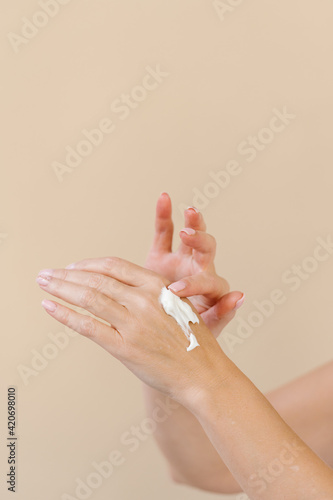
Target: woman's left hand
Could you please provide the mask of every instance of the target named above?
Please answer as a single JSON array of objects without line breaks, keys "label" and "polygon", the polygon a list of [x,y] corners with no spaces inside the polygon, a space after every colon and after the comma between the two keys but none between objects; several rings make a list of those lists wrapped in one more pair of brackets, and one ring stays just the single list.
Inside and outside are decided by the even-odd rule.
[{"label": "woman's left hand", "polygon": [[104,322],[73,310],[61,304],[52,301],[43,301],[44,307],[53,318],[94,341],[118,359],[144,382],[168,395],[185,406],[191,406],[194,395],[221,378],[221,360],[227,359],[214,337],[188,299],[184,299],[198,315],[199,324],[189,324],[200,345],[189,353],[186,349],[189,343],[185,335],[175,319],[165,313],[159,301],[161,290],[164,286],[168,286],[170,282],[157,274],[122,259],[113,257],[104,258],[83,260],[64,269],[45,270],[40,272],[37,281],[43,290],[75,306],[79,306]]}]

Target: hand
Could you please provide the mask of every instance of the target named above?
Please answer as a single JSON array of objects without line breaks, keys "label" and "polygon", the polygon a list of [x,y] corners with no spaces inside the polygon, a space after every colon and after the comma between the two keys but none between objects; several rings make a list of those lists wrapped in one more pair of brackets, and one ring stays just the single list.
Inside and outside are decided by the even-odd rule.
[{"label": "hand", "polygon": [[158,300],[162,287],[169,285],[169,281],[150,271],[118,258],[108,257],[99,259],[87,259],[72,265],[65,269],[40,271],[37,281],[43,290],[71,304],[85,309],[108,324],[52,301],[43,301],[44,306],[50,315],[63,324],[94,341],[118,359],[145,383],[166,394],[185,406],[193,404],[196,394],[221,378],[221,359],[226,358],[215,339],[202,320],[191,327],[201,346],[187,353],[188,340],[175,320],[166,314]]},{"label": "hand", "polygon": [[173,227],[171,201],[167,193],[162,193],[157,203],[156,211],[155,236],[145,264],[145,267],[167,277],[173,284],[169,287],[178,297],[191,297],[191,301],[212,333],[217,337],[222,330],[233,318],[237,309],[244,303],[244,294],[240,292],[231,292],[227,281],[216,274],[214,263],[216,248],[216,242],[214,237],[206,232],[206,226],[202,215],[194,207],[189,207],[185,212],[185,229],[180,231],[181,242],[176,252],[172,252]]}]

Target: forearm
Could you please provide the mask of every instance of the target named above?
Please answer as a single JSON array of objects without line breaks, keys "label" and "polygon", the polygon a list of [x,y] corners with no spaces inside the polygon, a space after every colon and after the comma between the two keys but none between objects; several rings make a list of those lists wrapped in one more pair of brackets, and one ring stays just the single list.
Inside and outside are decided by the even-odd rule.
[{"label": "forearm", "polygon": [[202,395],[201,399],[195,402],[192,409],[218,453],[244,491],[254,500],[279,500],[284,497],[290,500],[322,500],[333,497],[333,484],[332,471],[294,432],[284,421],[265,398],[245,375],[234,366],[230,370],[228,362],[227,376],[222,383],[217,383],[215,389],[211,389]]},{"label": "forearm", "polygon": [[300,438],[310,446],[319,457],[331,466],[333,465],[333,362],[330,362],[268,393],[267,398],[272,405],[293,430],[300,436]]},{"label": "forearm", "polygon": [[148,414],[152,419],[162,400],[167,418],[160,418],[154,436],[159,447],[166,459],[169,466],[170,474],[175,482],[187,484],[197,488],[218,493],[236,493],[241,491],[240,487],[224,464],[220,456],[208,438],[205,432],[195,416],[183,406],[175,402],[160,392],[144,384],[143,388],[146,408]]},{"label": "forearm", "polygon": [[[175,481],[183,483],[206,490],[222,493],[232,493],[240,491],[240,487],[209,440],[198,421],[191,412],[178,404],[179,408],[172,413],[165,422],[159,423],[155,436],[157,443],[168,462],[171,474]],[[333,465],[333,408],[331,402],[333,398],[333,363],[331,362],[279,388],[269,392],[266,396],[268,400],[288,425],[329,465]],[[153,412],[156,405],[156,400],[164,400],[166,405],[175,405],[171,399],[146,385],[144,389],[147,411],[153,418]]]}]

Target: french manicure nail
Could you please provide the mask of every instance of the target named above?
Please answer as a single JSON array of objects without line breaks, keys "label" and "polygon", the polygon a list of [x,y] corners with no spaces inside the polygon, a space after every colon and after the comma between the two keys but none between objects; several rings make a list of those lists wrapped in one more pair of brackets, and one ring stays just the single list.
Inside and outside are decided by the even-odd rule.
[{"label": "french manicure nail", "polygon": [[196,213],[197,213],[198,215],[199,211],[196,207],[192,206],[188,206],[186,210],[192,210]]},{"label": "french manicure nail", "polygon": [[44,285],[42,286],[48,285],[49,281],[51,277],[52,276],[44,275],[40,275],[36,278],[36,282],[40,285]]},{"label": "french manicure nail", "polygon": [[235,305],[234,310],[238,310],[243,304],[245,300],[245,294],[243,294],[243,296],[237,301]]},{"label": "french manicure nail", "polygon": [[188,235],[193,235],[197,232],[194,229],[190,228],[185,228],[181,230],[181,232],[185,232]]},{"label": "french manicure nail", "polygon": [[182,290],[186,287],[186,284],[182,281],[178,281],[180,282],[176,282],[168,286],[168,290],[169,289],[175,292],[178,292]]},{"label": "french manicure nail", "polygon": [[39,275],[43,275],[52,276],[53,274],[53,270],[51,269],[45,269],[41,270],[38,274]]},{"label": "french manicure nail", "polygon": [[56,304],[48,300],[44,299],[42,302],[42,306],[47,310],[51,312],[54,312],[57,306],[56,305]]},{"label": "french manicure nail", "polygon": [[64,268],[67,269],[73,269],[75,267],[75,263],[72,263],[68,265]]}]

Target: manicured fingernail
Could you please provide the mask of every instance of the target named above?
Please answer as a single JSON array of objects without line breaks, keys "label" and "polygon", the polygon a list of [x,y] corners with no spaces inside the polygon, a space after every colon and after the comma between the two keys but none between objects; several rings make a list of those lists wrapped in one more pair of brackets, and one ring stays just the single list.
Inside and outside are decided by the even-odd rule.
[{"label": "manicured fingernail", "polygon": [[182,290],[186,287],[186,284],[182,281],[178,281],[180,282],[176,282],[168,286],[168,289],[172,290],[174,292],[178,292]]},{"label": "manicured fingernail", "polygon": [[43,300],[42,302],[42,306],[47,310],[51,312],[54,312],[57,306],[56,304],[51,301],[47,300]]},{"label": "manicured fingernail", "polygon": [[40,275],[36,278],[36,282],[40,285],[47,286],[51,278],[51,276],[47,275]]},{"label": "manicured fingernail", "polygon": [[41,270],[38,274],[39,276],[42,275],[52,276],[53,274],[53,270],[51,269],[45,269]]},{"label": "manicured fingernail", "polygon": [[243,296],[237,301],[235,305],[234,310],[238,310],[243,304],[245,300],[245,294],[243,294]]},{"label": "manicured fingernail", "polygon": [[197,232],[194,229],[190,228],[185,228],[183,229],[179,232],[184,232],[188,235],[193,235]]},{"label": "manicured fingernail", "polygon": [[196,207],[192,206],[187,207],[187,210],[192,210],[196,213],[197,213],[198,215],[199,211]]},{"label": "manicured fingernail", "polygon": [[72,263],[68,265],[64,268],[67,269],[73,269],[75,267],[75,263]]}]

